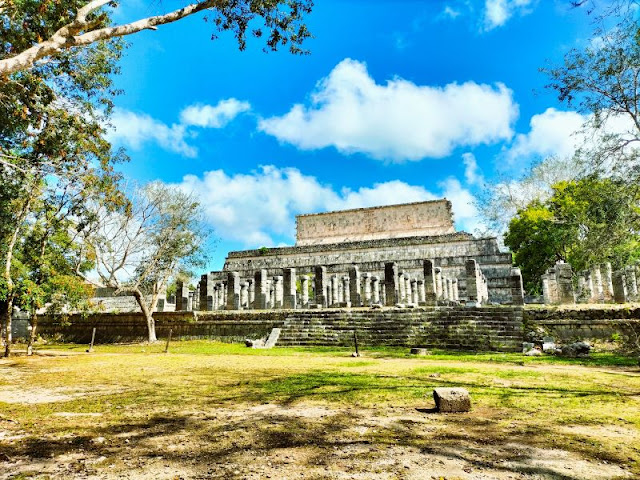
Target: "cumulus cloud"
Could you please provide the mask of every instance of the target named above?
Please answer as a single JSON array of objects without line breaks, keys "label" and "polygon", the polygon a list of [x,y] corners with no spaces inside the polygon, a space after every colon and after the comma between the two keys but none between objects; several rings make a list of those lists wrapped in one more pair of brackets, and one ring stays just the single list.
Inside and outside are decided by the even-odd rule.
[{"label": "cumulus cloud", "polygon": [[465,166],[465,180],[468,185],[480,185],[484,183],[484,179],[479,169],[476,158],[473,153],[467,152],[462,155],[462,159]]},{"label": "cumulus cloud", "polygon": [[214,106],[203,104],[192,105],[185,108],[180,112],[180,123],[167,124],[144,113],[138,113],[119,108],[115,108],[111,120],[112,127],[108,132],[107,137],[111,143],[128,147],[134,150],[140,150],[145,144],[154,143],[168,151],[192,158],[197,156],[198,152],[197,148],[189,144],[189,140],[197,136],[197,131],[194,127],[205,128],[222,128],[240,114],[251,109],[250,103],[231,98],[219,102]]},{"label": "cumulus cloud", "polygon": [[532,11],[536,0],[485,0],[483,19],[483,27],[485,32],[504,25],[511,18],[515,15],[526,15]]},{"label": "cumulus cloud", "polygon": [[189,106],[182,110],[180,114],[181,123],[185,125],[212,128],[220,128],[225,126],[239,114],[248,111],[251,107],[249,103],[244,101],[240,101],[234,98],[222,100],[215,106],[198,104]]},{"label": "cumulus cloud", "polygon": [[379,160],[402,161],[446,157],[456,147],[489,144],[512,138],[512,125],[518,114],[518,108],[513,99],[512,91],[502,84],[490,85],[468,82],[460,84],[452,83],[445,86],[420,86],[397,77],[382,85],[376,84],[369,74],[364,63],[346,58],[336,66],[330,74],[319,82],[309,105],[296,104],[285,115],[262,119],[259,123],[259,130],[307,151],[332,146],[344,154],[360,152]]},{"label": "cumulus cloud", "polygon": [[137,113],[122,109],[116,108],[111,119],[112,124],[114,129],[109,132],[107,137],[111,143],[123,145],[139,151],[145,143],[155,143],[164,149],[188,157],[194,157],[198,154],[195,148],[187,144],[188,135],[185,126],[176,124],[170,126],[143,113]]},{"label": "cumulus cloud", "polygon": [[207,221],[213,226],[218,236],[225,240],[240,241],[248,247],[271,246],[276,244],[274,238],[289,238],[293,244],[295,236],[295,214],[403,203],[446,197],[452,201],[458,227],[465,229],[475,228],[475,211],[472,194],[455,179],[448,179],[440,185],[441,191],[434,193],[418,185],[413,185],[397,180],[380,183],[354,190],[348,188],[336,189],[329,185],[320,183],[315,177],[306,175],[296,168],[279,168],[272,166],[263,166],[258,170],[245,174],[229,175],[222,170],[206,171],[203,176],[187,175],[178,185],[186,191],[193,192],[204,208]]},{"label": "cumulus cloud", "polygon": [[574,111],[560,111],[549,107],[545,112],[533,116],[530,121],[530,131],[525,134],[518,134],[505,156],[510,164],[519,163],[520,159],[542,158],[550,156],[566,157],[572,156],[584,141],[584,137],[578,134],[579,131],[588,118]]}]

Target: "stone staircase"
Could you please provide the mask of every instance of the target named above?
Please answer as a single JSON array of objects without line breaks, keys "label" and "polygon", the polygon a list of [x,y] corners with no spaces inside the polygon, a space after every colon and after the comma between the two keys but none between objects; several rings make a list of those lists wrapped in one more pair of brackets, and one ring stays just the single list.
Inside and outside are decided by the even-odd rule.
[{"label": "stone staircase", "polygon": [[294,313],[287,316],[281,331],[277,346],[353,346],[354,342],[353,336],[356,331],[359,344],[363,346],[420,346],[433,348],[518,351],[523,341],[522,309],[508,307],[500,308],[432,307],[434,308],[373,310],[365,309],[305,312]]}]

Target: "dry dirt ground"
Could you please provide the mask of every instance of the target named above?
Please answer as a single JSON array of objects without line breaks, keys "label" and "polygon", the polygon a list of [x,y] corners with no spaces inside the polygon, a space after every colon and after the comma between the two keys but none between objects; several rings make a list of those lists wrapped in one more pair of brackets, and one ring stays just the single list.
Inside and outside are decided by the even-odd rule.
[{"label": "dry dirt ground", "polygon": [[[261,384],[260,396],[252,378],[238,379],[238,375],[262,376],[275,385],[320,366],[357,375],[389,376],[391,372],[415,372],[415,362],[395,359],[362,361],[350,370],[343,358],[305,357],[271,358],[232,356],[184,356],[166,357],[93,354],[80,359],[44,358],[0,361],[0,479],[28,478],[157,479],[555,479],[560,480],[638,478],[634,469],[640,454],[640,432],[625,410],[611,414],[621,415],[620,420],[578,424],[554,421],[563,415],[549,402],[549,411],[522,415],[510,411],[519,405],[502,406],[479,389],[471,414],[435,414],[428,386],[418,395],[377,395],[371,392],[381,386],[374,382],[363,386],[361,395],[341,397],[338,401],[325,395],[298,395],[297,387],[336,393],[350,382],[302,382],[279,390]],[[506,366],[472,366],[481,375],[489,374],[501,390],[520,386]],[[423,362],[425,385],[451,375],[445,364]],[[567,375],[566,367],[531,366],[549,382]],[[605,379],[610,374],[632,378],[633,388],[640,385],[640,373],[602,370]],[[623,400],[631,410],[640,407],[640,387]],[[607,451],[607,443],[629,447],[621,458]],[[598,376],[596,371],[585,369],[585,374]],[[293,370],[282,377],[282,367]]]}]

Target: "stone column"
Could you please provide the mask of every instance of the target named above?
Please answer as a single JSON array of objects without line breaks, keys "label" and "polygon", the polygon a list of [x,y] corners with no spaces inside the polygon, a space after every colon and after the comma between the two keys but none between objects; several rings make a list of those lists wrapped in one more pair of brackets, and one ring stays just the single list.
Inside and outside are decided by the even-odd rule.
[{"label": "stone column", "polygon": [[442,271],[441,267],[434,267],[434,271],[436,287],[436,298],[438,302],[444,298],[444,285]]},{"label": "stone column", "polygon": [[378,276],[372,276],[371,279],[371,303],[374,304],[380,304],[380,280]]},{"label": "stone column", "polygon": [[331,281],[331,280],[330,276],[327,280],[328,282],[326,291],[327,293],[327,305],[328,307],[332,306],[333,302],[333,285]]},{"label": "stone column", "polygon": [[229,272],[227,276],[227,289],[226,310],[238,310],[240,307],[240,278],[238,272]]},{"label": "stone column", "polygon": [[611,263],[608,262],[601,264],[601,270],[604,301],[610,301],[614,300],[613,286],[612,281],[612,268]]},{"label": "stone column", "polygon": [[383,306],[387,298],[386,287],[386,285],[381,279],[380,284],[380,301]]},{"label": "stone column", "polygon": [[213,310],[213,289],[214,285],[210,274],[205,274],[201,276],[199,292],[200,296],[199,301],[199,310],[204,311],[209,311]]},{"label": "stone column", "polygon": [[351,294],[350,283],[350,277],[348,276],[343,276],[342,279],[342,288],[344,299],[345,300],[343,300],[346,305],[346,307],[351,307],[352,305],[350,292]]},{"label": "stone column", "polygon": [[415,305],[417,305],[419,301],[418,296],[418,284],[416,279],[412,279],[411,281],[410,279],[410,283],[411,289],[410,287],[411,295],[411,303]]},{"label": "stone column", "polygon": [[243,309],[248,308],[249,304],[249,283],[247,282],[242,282],[240,285],[240,307]]},{"label": "stone column", "polygon": [[268,309],[272,309],[276,308],[276,293],[275,282],[271,279],[268,284],[269,294]]},{"label": "stone column", "polygon": [[633,266],[625,268],[625,274],[626,282],[628,297],[633,300],[636,300],[638,297],[638,290],[637,279],[635,269]]},{"label": "stone column", "polygon": [[627,295],[626,280],[623,271],[617,271],[612,274],[612,282],[614,301],[616,303],[622,304],[627,302]]},{"label": "stone column", "polygon": [[524,292],[522,276],[520,268],[511,268],[511,275],[509,280],[511,292],[512,302],[515,305],[524,305]]},{"label": "stone column", "polygon": [[273,276],[274,292],[274,304],[273,308],[279,309],[283,308],[283,299],[284,295],[283,282],[283,276]]},{"label": "stone column", "polygon": [[412,301],[411,279],[409,274],[405,272],[403,276],[405,285],[405,303],[411,303]]},{"label": "stone column", "polygon": [[425,299],[424,301],[429,305],[435,305],[437,298],[437,294],[436,277],[434,268],[434,264],[433,260],[424,260],[423,265],[424,279]]},{"label": "stone column", "polygon": [[417,280],[418,296],[418,304],[424,304],[426,299],[425,298],[425,284],[424,280]]},{"label": "stone column", "polygon": [[193,311],[194,307],[193,309],[194,292],[192,292],[190,291],[188,295],[187,307],[186,310],[189,311]]},{"label": "stone column", "polygon": [[385,277],[384,281],[385,295],[385,306],[393,306],[399,303],[398,270],[397,263],[393,262],[385,263]]},{"label": "stone column", "polygon": [[308,308],[309,300],[309,276],[305,275],[304,274],[301,278],[301,296],[302,308]]},{"label": "stone column", "polygon": [[332,294],[331,305],[334,306],[339,303],[338,278],[336,274],[334,274],[331,278],[331,286]]},{"label": "stone column", "polygon": [[349,269],[349,293],[351,305],[354,307],[362,307],[362,296],[361,275],[358,266],[354,265]]},{"label": "stone column", "polygon": [[557,287],[558,289],[558,301],[562,304],[575,304],[575,295],[572,278],[573,276],[571,265],[567,263],[557,263],[555,267]]},{"label": "stone column", "polygon": [[177,282],[176,297],[176,311],[184,311],[188,310],[188,303],[189,291],[187,286],[185,286],[183,282]]},{"label": "stone column", "polygon": [[452,281],[450,278],[446,278],[445,284],[446,286],[446,290],[445,288],[446,294],[446,300],[451,301],[453,301],[452,288]]},{"label": "stone column", "polygon": [[323,307],[327,307],[330,301],[327,297],[327,287],[328,281],[327,276],[326,267],[322,266],[315,266],[315,303]]},{"label": "stone column", "polygon": [[269,291],[267,281],[267,269],[261,269],[255,273],[254,278],[254,285],[255,297],[253,305],[253,309],[266,309],[269,296]]},{"label": "stone column", "polygon": [[254,303],[255,299],[255,283],[253,278],[249,279],[248,278],[249,287],[249,291],[248,308],[253,308]]},{"label": "stone column", "polygon": [[406,303],[407,294],[406,293],[406,285],[404,279],[404,272],[400,271],[398,276],[398,280],[399,298],[399,303]]},{"label": "stone column", "polygon": [[297,294],[296,285],[297,287],[296,268],[285,268],[283,271],[283,308],[288,309],[293,309],[297,308]]},{"label": "stone column", "polygon": [[372,302],[372,283],[371,285],[372,279],[370,273],[363,273],[361,277],[362,287],[363,287],[364,295],[363,301],[365,306],[370,306]]},{"label": "stone column", "polygon": [[458,280],[459,279],[456,278],[452,279],[452,299],[454,302],[458,302],[459,300]]},{"label": "stone column", "polygon": [[604,292],[603,288],[601,270],[599,265],[593,265],[590,269],[591,277],[593,285],[592,293],[593,291],[592,301],[595,303],[604,302]]},{"label": "stone column", "polygon": [[465,263],[466,285],[467,306],[479,306],[482,302],[482,285],[480,284],[481,280],[477,263],[475,259],[468,259]]},{"label": "stone column", "polygon": [[576,302],[586,302],[591,296],[591,292],[588,286],[587,279],[587,272],[583,271],[578,273],[577,282],[578,280],[578,291],[576,297]]},{"label": "stone column", "polygon": [[342,304],[345,300],[344,292],[343,287],[342,277],[335,275],[337,276],[337,280],[338,304]]}]

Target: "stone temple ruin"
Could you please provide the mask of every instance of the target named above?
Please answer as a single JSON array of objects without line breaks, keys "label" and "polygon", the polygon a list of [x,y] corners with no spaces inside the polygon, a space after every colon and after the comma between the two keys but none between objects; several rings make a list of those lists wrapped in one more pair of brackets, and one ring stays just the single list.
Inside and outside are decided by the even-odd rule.
[{"label": "stone temple ruin", "polygon": [[613,270],[611,263],[607,262],[593,265],[588,269],[577,273],[577,290],[574,286],[573,279],[574,275],[570,264],[558,262],[555,266],[549,269],[542,275],[543,297],[545,304],[604,303],[626,303],[630,301],[639,301],[640,297],[637,279],[640,275],[640,264],[629,265],[619,270]]},{"label": "stone temple ruin", "polygon": [[468,233],[455,231],[451,203],[443,199],[431,201],[297,216],[297,240],[295,246],[229,252],[223,270],[203,274],[195,293],[179,283],[176,298],[176,311],[195,310],[205,311],[222,310],[308,309],[335,307],[454,305],[461,304],[477,306],[489,303],[523,305],[522,279],[519,269],[512,267],[512,254],[500,252],[496,238],[476,238]]}]

